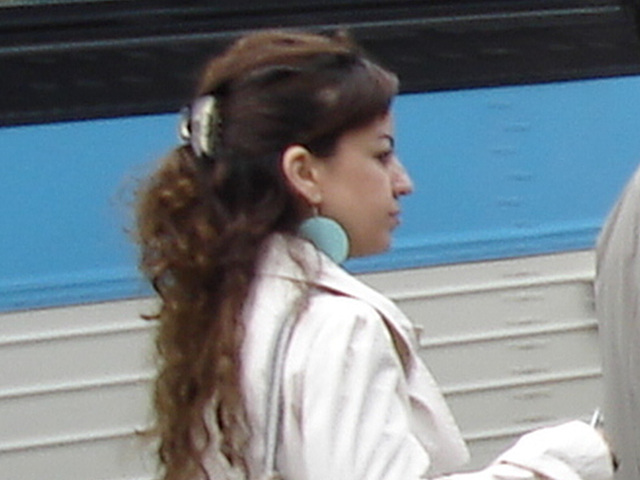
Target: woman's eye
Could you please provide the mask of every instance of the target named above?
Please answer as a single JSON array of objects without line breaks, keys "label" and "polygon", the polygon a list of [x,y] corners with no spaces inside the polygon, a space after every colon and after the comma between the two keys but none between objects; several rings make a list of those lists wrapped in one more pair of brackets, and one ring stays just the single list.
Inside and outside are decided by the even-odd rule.
[{"label": "woman's eye", "polygon": [[376,157],[380,162],[384,164],[389,163],[393,156],[393,151],[390,150],[388,151],[381,152],[376,155]]}]

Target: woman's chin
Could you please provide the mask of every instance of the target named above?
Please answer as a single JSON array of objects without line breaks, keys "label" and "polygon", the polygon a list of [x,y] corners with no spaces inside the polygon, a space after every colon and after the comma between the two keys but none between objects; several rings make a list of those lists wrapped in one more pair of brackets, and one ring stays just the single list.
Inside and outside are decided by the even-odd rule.
[{"label": "woman's chin", "polygon": [[380,242],[376,245],[369,245],[365,248],[355,249],[352,248],[349,253],[348,258],[359,258],[377,255],[382,254],[386,252],[390,249],[391,245],[390,239]]}]

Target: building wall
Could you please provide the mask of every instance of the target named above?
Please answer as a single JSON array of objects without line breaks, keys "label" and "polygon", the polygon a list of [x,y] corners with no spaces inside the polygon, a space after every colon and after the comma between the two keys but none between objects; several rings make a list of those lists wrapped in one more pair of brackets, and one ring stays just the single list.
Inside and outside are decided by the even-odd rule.
[{"label": "building wall", "polygon": [[[420,343],[422,356],[442,388],[473,454],[470,469],[485,465],[526,430],[575,418],[587,418],[600,403],[601,377],[591,290],[594,258],[591,251],[569,253],[361,275],[363,280],[390,296],[423,330]],[[150,455],[152,445],[139,434],[149,423],[149,389],[153,375],[152,348],[153,324],[140,319],[140,314],[153,310],[153,300],[142,299],[0,314],[0,364],[5,365],[0,391],[0,469],[4,480],[38,480],[45,478],[72,480],[151,480],[155,467]]]},{"label": "building wall", "polygon": [[[472,467],[482,465],[524,430],[569,418],[587,417],[600,401],[600,373],[591,292],[594,241],[607,213],[640,158],[640,138],[637,134],[637,113],[640,109],[640,77],[610,79],[401,96],[395,104],[398,151],[417,184],[416,194],[405,200],[403,222],[390,253],[347,263],[346,267],[395,299],[424,330],[422,354],[442,386],[475,456]],[[67,480],[150,479],[154,468],[139,432],[148,424],[152,326],[138,317],[152,306],[135,267],[135,252],[128,237],[130,192],[155,159],[175,143],[175,115],[155,116],[28,126],[0,129],[3,172],[0,176],[0,318],[0,471],[7,480],[53,478]]]}]

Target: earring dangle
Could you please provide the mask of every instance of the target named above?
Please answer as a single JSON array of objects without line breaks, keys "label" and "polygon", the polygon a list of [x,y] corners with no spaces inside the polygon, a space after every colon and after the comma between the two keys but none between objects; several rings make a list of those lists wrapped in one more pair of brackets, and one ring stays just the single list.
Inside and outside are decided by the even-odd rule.
[{"label": "earring dangle", "polygon": [[323,216],[315,215],[301,222],[298,231],[300,236],[312,242],[318,249],[324,253],[336,263],[341,264],[347,259],[349,250],[349,242],[347,234],[343,227],[336,221],[330,218]]}]

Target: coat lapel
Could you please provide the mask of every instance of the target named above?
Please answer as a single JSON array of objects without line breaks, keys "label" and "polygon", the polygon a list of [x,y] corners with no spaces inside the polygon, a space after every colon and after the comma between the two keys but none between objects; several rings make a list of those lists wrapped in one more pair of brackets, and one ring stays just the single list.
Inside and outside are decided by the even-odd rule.
[{"label": "coat lapel", "polygon": [[[451,413],[440,391],[433,378],[418,355],[417,337],[412,323],[391,300],[363,283],[337,265],[307,242],[293,237],[280,236],[273,241],[270,249],[269,258],[263,265],[268,274],[291,279],[297,282],[307,282],[320,289],[355,298],[365,302],[377,310],[384,321],[392,337],[405,371],[413,418],[413,432],[428,452],[432,462],[430,474],[439,474],[448,472],[459,467],[469,459],[468,451]],[[291,259],[296,258],[304,258],[308,271]]]}]

